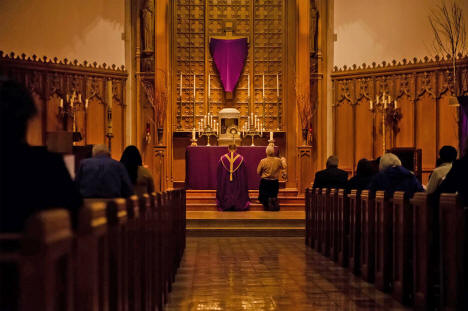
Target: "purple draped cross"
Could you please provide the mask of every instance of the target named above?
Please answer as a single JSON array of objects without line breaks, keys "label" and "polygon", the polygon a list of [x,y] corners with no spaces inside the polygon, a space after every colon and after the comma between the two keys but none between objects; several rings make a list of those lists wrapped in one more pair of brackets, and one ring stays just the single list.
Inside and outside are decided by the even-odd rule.
[{"label": "purple draped cross", "polygon": [[211,38],[210,43],[210,51],[219,73],[225,92],[233,92],[242,71],[248,51],[247,44],[247,38],[235,39],[219,39]]}]

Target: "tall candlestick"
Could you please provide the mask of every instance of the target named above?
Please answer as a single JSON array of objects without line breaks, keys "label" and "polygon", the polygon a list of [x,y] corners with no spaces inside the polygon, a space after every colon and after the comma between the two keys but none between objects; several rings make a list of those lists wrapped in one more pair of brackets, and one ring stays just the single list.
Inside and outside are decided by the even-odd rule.
[{"label": "tall candlestick", "polygon": [[194,102],[195,104],[196,98],[196,76],[194,73],[193,77],[194,81],[193,88]]},{"label": "tall candlestick", "polygon": [[263,73],[262,78],[262,98],[266,97],[265,96],[265,76]]},{"label": "tall candlestick", "polygon": [[112,80],[108,80],[107,83],[108,98],[107,101],[108,99],[108,104],[109,108],[112,108]]},{"label": "tall candlestick", "polygon": [[276,76],[277,80],[277,97],[279,97],[279,75],[277,72],[277,78]]},{"label": "tall candlestick", "polygon": [[183,80],[182,73],[180,73],[180,85],[179,94],[182,101],[182,96]]}]

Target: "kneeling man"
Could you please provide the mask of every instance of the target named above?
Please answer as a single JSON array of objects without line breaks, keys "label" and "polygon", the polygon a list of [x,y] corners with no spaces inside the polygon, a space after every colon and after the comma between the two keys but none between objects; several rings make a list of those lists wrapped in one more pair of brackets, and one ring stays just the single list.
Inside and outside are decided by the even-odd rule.
[{"label": "kneeling man", "polygon": [[217,174],[217,193],[216,191],[217,207],[219,211],[241,211],[248,210],[250,204],[249,200],[247,176],[246,166],[243,157],[236,152],[236,145],[229,145],[229,152],[221,157],[218,163]]}]

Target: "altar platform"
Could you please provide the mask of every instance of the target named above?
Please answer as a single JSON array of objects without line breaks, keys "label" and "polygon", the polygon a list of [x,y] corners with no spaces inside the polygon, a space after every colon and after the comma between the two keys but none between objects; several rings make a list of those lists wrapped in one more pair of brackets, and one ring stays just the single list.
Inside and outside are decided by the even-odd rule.
[{"label": "altar platform", "polygon": [[187,236],[214,236],[266,236],[270,237],[293,236],[303,237],[305,228],[305,211],[284,211],[274,212],[258,211],[236,212],[200,211],[187,211]]}]

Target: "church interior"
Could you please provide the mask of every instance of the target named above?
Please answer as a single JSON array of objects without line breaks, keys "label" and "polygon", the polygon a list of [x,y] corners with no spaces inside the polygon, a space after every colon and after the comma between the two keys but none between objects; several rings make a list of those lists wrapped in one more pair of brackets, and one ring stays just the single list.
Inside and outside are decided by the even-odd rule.
[{"label": "church interior", "polygon": [[[468,2],[459,0],[111,0],[1,0],[0,5],[0,91],[1,119],[0,310],[13,311],[316,310],[468,310],[468,29]],[[29,97],[34,106],[21,126]]]}]

